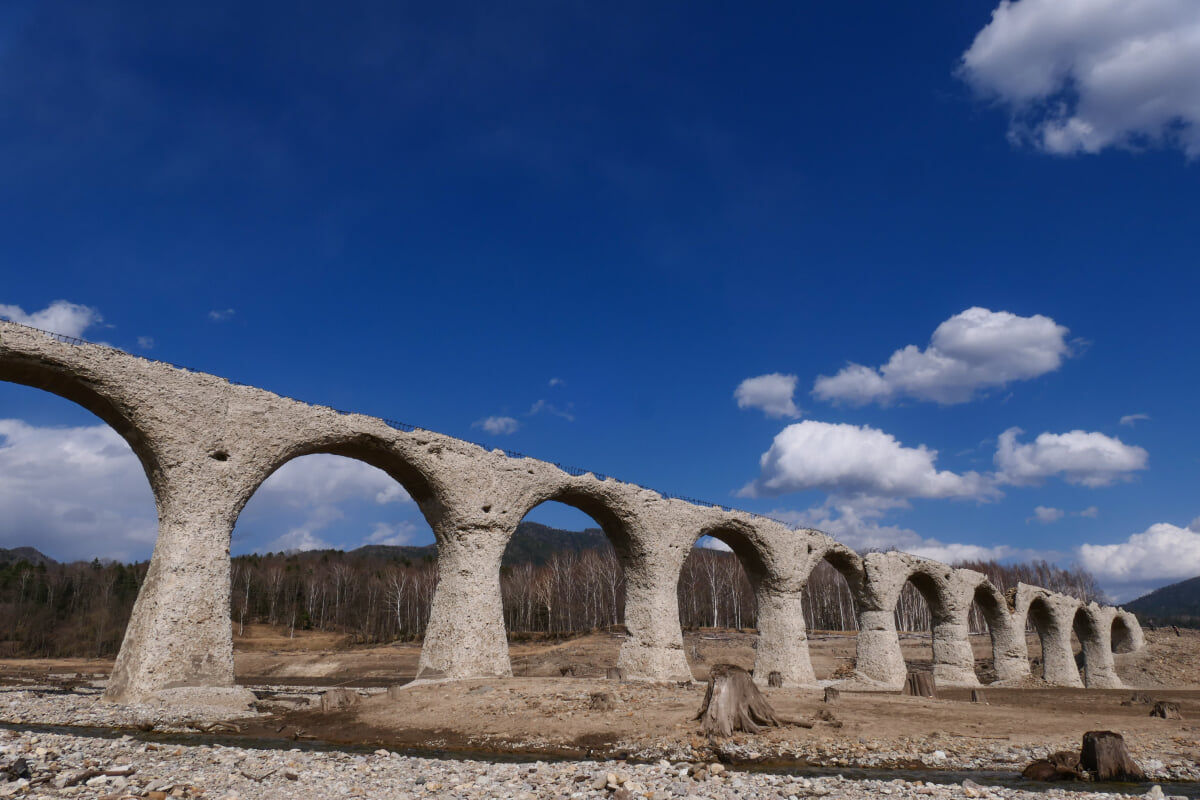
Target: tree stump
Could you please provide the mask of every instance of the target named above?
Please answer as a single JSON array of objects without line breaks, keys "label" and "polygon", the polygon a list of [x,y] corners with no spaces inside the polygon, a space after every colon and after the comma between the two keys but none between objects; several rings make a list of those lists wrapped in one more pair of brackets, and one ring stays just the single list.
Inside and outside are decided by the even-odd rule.
[{"label": "tree stump", "polygon": [[754,683],[749,673],[737,666],[728,664],[717,664],[712,667],[705,697],[696,719],[703,719],[703,732],[709,736],[729,737],[735,730],[758,734],[766,726],[777,727],[784,724]]},{"label": "tree stump", "polygon": [[606,679],[620,681],[624,680],[624,672],[622,668],[616,667],[611,667],[606,669]]},{"label": "tree stump", "polygon": [[320,702],[322,711],[328,711],[341,709],[356,705],[359,701],[359,697],[356,691],[340,688],[334,688],[326,691],[322,694]]},{"label": "tree stump", "polygon": [[1080,765],[1094,774],[1097,780],[1129,782],[1145,781],[1146,777],[1141,768],[1134,762],[1129,754],[1121,734],[1109,731],[1088,731],[1083,736]]},{"label": "tree stump", "polygon": [[931,673],[921,672],[908,672],[901,695],[910,696],[937,698],[937,693],[934,678]]},{"label": "tree stump", "polygon": [[768,687],[773,688],[782,688],[783,682],[782,674],[777,671],[771,671],[768,676]]},{"label": "tree stump", "polygon": [[1168,720],[1183,720],[1180,710],[1180,705],[1174,702],[1158,701],[1154,705],[1150,712],[1150,716]]},{"label": "tree stump", "polygon": [[617,705],[616,697],[611,692],[597,692],[591,694],[589,700],[589,708],[593,710],[602,711],[611,711],[615,709]]},{"label": "tree stump", "polygon": [[824,690],[824,703],[834,703],[840,699],[840,691],[836,688],[828,685]]},{"label": "tree stump", "polygon": [[971,703],[988,704],[984,692],[981,690],[973,689],[971,692]]},{"label": "tree stump", "polygon": [[1050,755],[1049,758],[1036,760],[1027,766],[1021,775],[1029,780],[1046,781],[1083,780],[1080,770],[1080,759],[1079,754],[1072,751],[1059,751]]}]

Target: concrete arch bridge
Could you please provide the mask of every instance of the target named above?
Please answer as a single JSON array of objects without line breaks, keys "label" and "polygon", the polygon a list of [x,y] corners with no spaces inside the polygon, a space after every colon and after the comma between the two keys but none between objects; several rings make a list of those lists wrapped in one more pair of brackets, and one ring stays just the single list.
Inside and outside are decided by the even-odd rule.
[{"label": "concrete arch bridge", "polygon": [[[235,690],[230,615],[230,537],[240,511],[264,480],[293,458],[319,453],[347,456],[379,468],[403,485],[429,522],[438,544],[438,582],[419,665],[420,677],[458,678],[511,675],[498,574],[504,547],[527,512],[549,500],[571,505],[594,517],[612,543],[626,574],[626,638],[618,662],[629,679],[690,680],[679,621],[676,587],[684,560],[699,537],[712,536],[728,544],[744,566],[757,596],[759,638],[754,673],[758,681],[777,671],[789,687],[815,684],[800,600],[811,571],[824,559],[845,576],[857,604],[857,680],[880,688],[901,686],[906,673],[893,614],[902,587],[911,580],[933,612],[933,671],[940,685],[978,685],[967,629],[971,603],[978,603],[989,625],[998,680],[1015,680],[1031,674],[1024,630],[1029,620],[1040,634],[1046,681],[1061,686],[1120,687],[1112,653],[1142,647],[1142,632],[1134,615],[1023,584],[1004,596],[980,573],[896,552],[859,555],[817,530],[796,530],[754,514],[672,498],[639,486],[493,450],[435,432],[305,403],[218,377],[0,320],[0,380],[36,387],[79,404],[104,420],[127,441],[144,468],[157,504],[160,530],[146,579],[136,603],[105,697],[114,702],[170,697],[173,689],[218,696]],[[1072,652],[1072,631],[1083,646],[1082,672]]]}]

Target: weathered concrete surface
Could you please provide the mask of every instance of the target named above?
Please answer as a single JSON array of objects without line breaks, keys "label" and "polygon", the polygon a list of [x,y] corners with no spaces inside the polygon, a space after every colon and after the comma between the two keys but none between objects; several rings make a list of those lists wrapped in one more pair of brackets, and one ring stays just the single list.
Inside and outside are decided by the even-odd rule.
[{"label": "weathered concrete surface", "polygon": [[[966,626],[972,601],[980,605],[991,629],[997,672],[1004,681],[1030,674],[1023,632],[1028,615],[1041,633],[1047,681],[1061,685],[1119,685],[1112,667],[1111,647],[1141,648],[1142,633],[1133,615],[1021,585],[1010,602],[980,574],[900,553],[873,553],[863,558],[816,530],[794,530],[764,517],[667,498],[652,490],[589,474],[573,475],[538,459],[513,457],[444,435],[300,402],[212,376],[133,356],[104,346],[75,342],[0,320],[0,380],[34,386],[72,400],[98,415],[125,438],[143,465],[158,507],[159,533],[149,571],[133,612],[106,697],[121,702],[208,692],[214,702],[236,706],[247,697],[234,688],[231,632],[229,550],[231,532],[243,506],[267,477],[294,458],[320,452],[360,459],[397,479],[419,506],[437,538],[439,579],[420,663],[421,678],[511,675],[500,597],[499,566],[505,546],[523,517],[542,502],[557,501],[573,505],[596,519],[612,543],[625,572],[627,638],[617,663],[632,680],[681,680],[691,678],[678,622],[677,585],[684,560],[698,538],[708,534],[728,544],[745,567],[758,601],[760,634],[754,678],[761,683],[777,671],[787,686],[813,685],[801,594],[814,567],[824,559],[844,574],[858,607],[858,680],[877,687],[899,688],[906,671],[895,626],[894,609],[904,583],[912,581],[932,611],[934,673],[941,685],[977,685]],[[1083,642],[1086,666],[1082,680],[1071,652],[1072,629]]]}]

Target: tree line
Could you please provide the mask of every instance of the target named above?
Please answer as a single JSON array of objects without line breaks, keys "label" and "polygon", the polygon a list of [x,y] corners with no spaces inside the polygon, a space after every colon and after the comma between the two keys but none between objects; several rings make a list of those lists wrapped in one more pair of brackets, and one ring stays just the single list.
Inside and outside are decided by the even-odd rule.
[{"label": "tree line", "polygon": [[[231,619],[235,635],[251,624],[267,624],[291,633],[312,630],[344,634],[351,643],[413,641],[423,638],[437,581],[437,564],[431,550],[421,557],[381,556],[377,549],[371,553],[324,551],[238,556],[232,559]],[[19,561],[0,565],[0,657],[102,657],[115,655],[149,564],[145,562],[128,565],[96,561],[66,564]],[[546,558],[502,566],[500,578],[504,621],[511,635],[561,635],[623,624],[626,583],[619,559],[604,539],[599,546],[553,551]],[[733,553],[696,547],[684,563],[678,585],[680,624],[685,628],[755,628],[756,622],[755,594],[745,572]],[[854,600],[844,576],[824,560],[814,570],[804,590],[803,608],[809,630],[853,631],[857,626]],[[1078,568],[1064,569],[1043,561],[1003,566],[995,562],[970,562],[960,565],[983,572],[1002,592],[1022,581],[1088,600],[1104,600],[1093,576]],[[929,606],[911,582],[906,584],[895,613],[898,630],[924,631],[930,628]],[[987,630],[983,616],[974,608],[970,622],[975,633]]]}]

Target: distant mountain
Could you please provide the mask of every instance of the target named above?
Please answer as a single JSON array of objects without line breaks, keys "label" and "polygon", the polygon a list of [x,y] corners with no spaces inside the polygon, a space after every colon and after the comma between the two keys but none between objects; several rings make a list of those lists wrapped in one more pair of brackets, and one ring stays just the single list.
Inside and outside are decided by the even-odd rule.
[{"label": "distant mountain", "polygon": [[1124,609],[1135,613],[1143,624],[1168,625],[1196,628],[1200,628],[1200,576],[1157,589],[1129,603],[1123,604]]},{"label": "distant mountain", "polygon": [[17,563],[25,561],[33,565],[50,565],[59,563],[32,547],[26,546],[12,549],[0,548],[0,566]]},{"label": "distant mountain", "polygon": [[[587,529],[583,531],[567,531],[532,522],[521,522],[505,550],[502,562],[505,566],[524,563],[543,565],[554,552],[563,551],[579,552],[599,547],[606,543],[606,537],[600,529]],[[350,556],[360,558],[417,562],[427,558],[434,559],[437,555],[436,546],[432,544],[420,547],[402,546],[368,545],[349,552]]]}]

